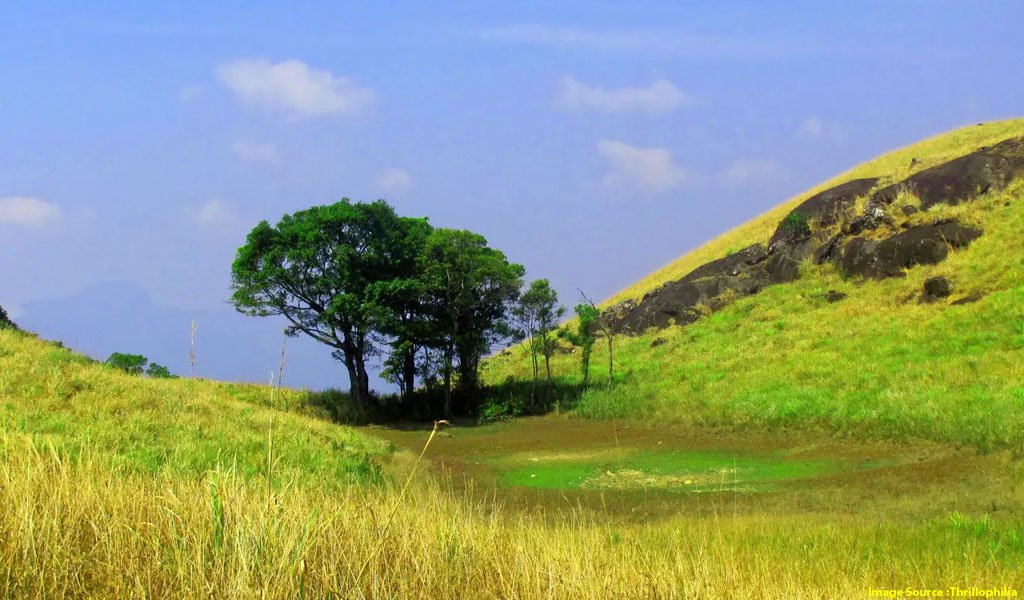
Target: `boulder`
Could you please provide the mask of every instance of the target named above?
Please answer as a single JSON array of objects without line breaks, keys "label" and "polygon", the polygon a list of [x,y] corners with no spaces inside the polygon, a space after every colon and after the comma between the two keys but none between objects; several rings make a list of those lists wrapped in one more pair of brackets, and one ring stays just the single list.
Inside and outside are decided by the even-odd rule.
[{"label": "boulder", "polygon": [[668,341],[664,338],[659,337],[655,339],[651,342],[650,347],[653,348],[663,345]]},{"label": "boulder", "polygon": [[947,277],[938,276],[927,279],[924,283],[920,301],[924,303],[930,303],[947,298],[952,294],[953,288],[952,284]]},{"label": "boulder", "polygon": [[829,290],[825,297],[826,301],[830,303],[835,303],[840,301],[846,298],[847,294],[839,291],[833,290]]},{"label": "boulder", "polygon": [[937,264],[946,258],[950,248],[962,248],[983,234],[981,230],[963,225],[954,220],[945,220],[929,224],[915,226],[880,241],[859,237],[851,239],[845,246],[839,259],[839,265],[847,275],[858,275],[875,278],[902,276],[905,269],[920,264]]},{"label": "boulder", "polygon": [[938,203],[955,204],[969,200],[993,190],[1003,189],[1013,179],[1024,174],[1024,138],[1012,138],[990,147],[983,147],[972,153],[912,175],[904,180],[881,189],[872,196],[871,204],[890,205],[903,189],[913,192],[921,199],[921,209],[925,210]]}]

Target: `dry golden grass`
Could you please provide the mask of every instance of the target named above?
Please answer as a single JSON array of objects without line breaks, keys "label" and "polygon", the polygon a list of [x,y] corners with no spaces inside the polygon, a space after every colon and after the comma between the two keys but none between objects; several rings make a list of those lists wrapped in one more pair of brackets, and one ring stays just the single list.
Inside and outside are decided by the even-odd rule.
[{"label": "dry golden grass", "polygon": [[[0,446],[0,598],[380,598],[815,598],[865,597],[868,587],[1007,585],[1021,582],[1024,533],[1019,525],[959,516],[918,523],[876,523],[834,515],[732,516],[727,508],[716,515],[712,504],[703,515],[638,525],[617,525],[591,513],[567,510],[554,517],[505,510],[490,499],[456,496],[441,484],[416,483],[404,500],[392,486],[327,491],[309,486],[278,486],[268,495],[265,487],[228,470],[214,470],[200,478],[170,478],[112,474],[103,461],[85,457],[73,462],[8,437]],[[388,535],[386,514],[396,511]]]}]

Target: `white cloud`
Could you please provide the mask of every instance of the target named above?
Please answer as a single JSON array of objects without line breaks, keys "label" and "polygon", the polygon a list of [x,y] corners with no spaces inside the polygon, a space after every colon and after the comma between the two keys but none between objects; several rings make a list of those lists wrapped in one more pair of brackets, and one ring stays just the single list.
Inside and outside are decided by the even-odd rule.
[{"label": "white cloud", "polygon": [[685,182],[688,177],[686,171],[674,164],[670,152],[661,148],[643,148],[630,145],[620,141],[600,140],[597,145],[599,153],[607,160],[611,169],[603,179],[604,185],[611,188],[626,188],[631,187],[652,192],[659,192],[674,188]]},{"label": "white cloud", "polygon": [[775,161],[770,159],[756,158],[742,158],[733,161],[728,167],[719,174],[719,181],[725,185],[737,187],[745,187],[776,183],[786,178],[786,171]]},{"label": "white cloud", "polygon": [[275,145],[271,143],[263,143],[247,141],[236,141],[232,147],[234,152],[238,158],[246,162],[276,164],[279,160],[279,154]]},{"label": "white cloud", "polygon": [[639,112],[664,113],[679,108],[695,104],[696,100],[680,91],[674,84],[664,79],[658,79],[645,87],[627,87],[610,89],[588,85],[569,75],[562,79],[557,102],[558,106],[567,110],[576,111],[591,109],[608,112]]},{"label": "white cloud", "polygon": [[412,183],[412,179],[408,172],[402,169],[395,167],[388,167],[377,174],[375,180],[378,187],[388,192],[399,192],[408,189]]},{"label": "white cloud", "polygon": [[819,139],[838,139],[841,135],[841,129],[838,124],[827,121],[819,117],[807,117],[797,128],[796,135],[801,138],[818,140]]},{"label": "white cloud", "polygon": [[241,225],[241,220],[231,206],[218,199],[212,199],[197,208],[186,209],[186,215],[200,227],[212,229],[219,229],[234,228]]},{"label": "white cloud", "polygon": [[374,91],[359,87],[346,78],[335,75],[327,71],[313,68],[298,60],[288,60],[276,63],[255,59],[242,59],[221,65],[218,70],[219,79],[242,98],[247,103],[269,109],[284,111],[294,116],[314,117],[341,114],[356,114],[371,104],[374,98]]},{"label": "white cloud", "polygon": [[49,203],[37,198],[25,197],[7,197],[0,199],[0,226],[4,224],[37,228],[44,226],[60,218],[62,212],[55,204]]}]

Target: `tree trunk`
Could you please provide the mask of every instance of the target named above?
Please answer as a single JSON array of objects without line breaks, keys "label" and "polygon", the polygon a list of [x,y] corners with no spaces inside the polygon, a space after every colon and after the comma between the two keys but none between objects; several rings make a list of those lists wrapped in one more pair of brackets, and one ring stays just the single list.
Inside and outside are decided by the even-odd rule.
[{"label": "tree trunk", "polygon": [[550,406],[552,400],[552,378],[550,362],[551,349],[548,345],[548,341],[545,339],[544,355],[547,381],[547,401]]},{"label": "tree trunk", "polygon": [[609,334],[608,337],[609,368],[608,388],[610,391],[613,387],[614,381],[614,365],[613,342],[613,336]]},{"label": "tree trunk", "polygon": [[453,354],[454,350],[450,344],[445,350],[443,371],[444,399],[443,411],[445,419],[453,419],[451,385]]},{"label": "tree trunk", "polygon": [[588,349],[583,349],[582,354],[582,372],[583,370],[582,384],[584,388],[587,386],[589,377],[589,371],[590,353]]},{"label": "tree trunk", "polygon": [[358,362],[354,356],[346,352],[344,355],[344,362],[350,382],[350,392],[351,400],[356,407],[363,411],[368,411],[371,409],[369,396],[367,389],[368,383],[364,382],[365,373],[361,371]]},{"label": "tree trunk", "polygon": [[535,408],[537,400],[537,391],[539,376],[539,365],[537,353],[537,343],[531,332],[529,344],[531,348],[533,375],[530,402],[531,408]]},{"label": "tree trunk", "polygon": [[407,399],[411,396],[415,388],[415,358],[416,352],[415,348],[410,347],[405,353],[403,367],[403,396]]}]

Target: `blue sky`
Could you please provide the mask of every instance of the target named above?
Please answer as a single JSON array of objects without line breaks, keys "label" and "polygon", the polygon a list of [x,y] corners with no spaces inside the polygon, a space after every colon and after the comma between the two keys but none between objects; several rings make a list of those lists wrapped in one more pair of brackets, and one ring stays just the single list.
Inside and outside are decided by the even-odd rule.
[{"label": "blue sky", "polygon": [[[1018,38],[1024,3],[897,0],[885,2],[650,2],[480,3],[137,3],[99,8],[70,3],[4,3],[0,12],[0,301],[22,324],[101,358],[114,350],[138,352],[185,372],[189,321],[200,320],[200,373],[213,377],[259,381],[278,361],[280,322],[236,317],[227,305],[230,261],[246,233],[257,221],[345,197],[360,201],[386,197],[404,214],[429,216],[434,225],[474,229],[527,268],[529,277],[548,277],[571,305],[579,287],[596,297],[607,296],[700,243],[840,171],[890,149],[963,124],[1022,115],[1024,47]],[[319,388],[348,385],[326,350],[295,341],[287,383]]]}]

